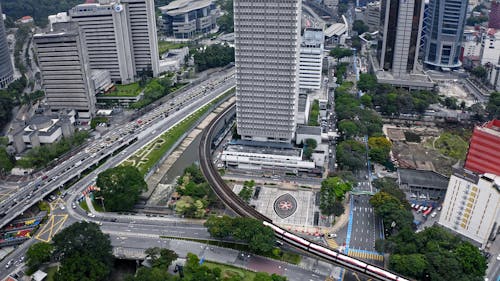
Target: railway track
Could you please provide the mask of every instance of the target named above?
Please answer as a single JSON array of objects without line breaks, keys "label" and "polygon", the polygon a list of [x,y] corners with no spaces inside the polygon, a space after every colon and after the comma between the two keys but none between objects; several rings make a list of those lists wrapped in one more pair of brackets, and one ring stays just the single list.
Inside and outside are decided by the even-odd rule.
[{"label": "railway track", "polygon": [[366,275],[380,281],[410,281],[410,279],[405,278],[385,269],[354,258],[342,253],[298,236],[283,229],[279,226],[274,224],[271,219],[265,216],[250,206],[236,194],[232,190],[224,181],[214,166],[212,159],[212,141],[216,126],[227,114],[235,106],[234,102],[210,122],[203,132],[201,142],[199,148],[199,154],[201,171],[216,194],[224,203],[229,208],[242,217],[248,217],[257,219],[261,221],[267,226],[271,227],[275,233],[276,237],[310,254],[346,268]]}]

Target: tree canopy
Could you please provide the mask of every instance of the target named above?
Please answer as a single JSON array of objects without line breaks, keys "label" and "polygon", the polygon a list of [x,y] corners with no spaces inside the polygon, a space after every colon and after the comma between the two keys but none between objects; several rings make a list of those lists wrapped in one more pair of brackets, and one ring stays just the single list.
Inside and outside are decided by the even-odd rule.
[{"label": "tree canopy", "polygon": [[256,253],[269,253],[273,248],[275,241],[274,234],[271,228],[263,225],[260,221],[249,218],[231,218],[226,216],[220,217],[210,216],[204,224],[211,236],[217,238],[222,239],[231,237],[246,242],[251,250]]},{"label": "tree canopy", "polygon": [[354,140],[347,140],[341,142],[337,145],[336,154],[337,161],[340,168],[348,170],[355,171],[363,169],[366,165],[366,150],[365,145],[361,143]]},{"label": "tree canopy", "polygon": [[26,254],[27,262],[27,266],[29,267],[29,271],[32,272],[36,271],[41,264],[50,261],[54,247],[52,244],[44,242],[38,242],[40,243],[33,244],[28,250]]},{"label": "tree canopy", "polygon": [[413,216],[406,200],[402,201],[396,197],[389,193],[384,191],[379,191],[370,199],[370,203],[374,208],[376,216],[377,214],[383,220],[385,231],[385,235],[389,236],[397,232],[405,227],[409,228],[413,226]]},{"label": "tree canopy", "polygon": [[345,194],[352,189],[352,184],[343,180],[339,177],[330,177],[322,181],[321,185],[320,194],[320,209],[323,214],[328,216],[332,215],[339,216],[344,212],[344,208],[342,204]]},{"label": "tree canopy", "polygon": [[361,20],[355,20],[353,23],[352,29],[358,33],[360,35],[368,31],[369,29],[369,27]]},{"label": "tree canopy", "polygon": [[26,15],[30,15],[33,17],[36,24],[42,27],[48,23],[48,15],[56,14],[62,11],[66,11],[75,6],[83,2],[80,0],[25,0],[21,1],[15,0],[2,0],[2,8],[3,12],[14,19],[18,19]]},{"label": "tree canopy", "polygon": [[183,174],[177,181],[176,191],[181,195],[181,199],[176,202],[175,208],[176,212],[187,217],[193,217],[200,218],[205,216],[207,208],[215,205],[219,202],[215,194],[212,190],[210,186],[206,181],[198,166],[194,164],[189,166],[185,169]]},{"label": "tree canopy", "polygon": [[389,156],[391,149],[392,144],[391,143],[387,138],[383,137],[370,137],[368,141],[369,149],[370,147],[369,153],[370,159],[375,162],[382,164],[386,164],[389,160]]},{"label": "tree canopy", "polygon": [[61,261],[61,266],[55,277],[55,281],[76,281],[80,280],[91,281],[104,281],[108,278],[112,265],[113,260],[111,243],[108,235],[102,233],[97,224],[84,222],[77,222],[64,229],[53,237],[54,253],[54,258]]},{"label": "tree canopy", "polygon": [[353,55],[353,51],[352,50],[347,48],[335,47],[330,52],[330,56],[331,56],[337,59],[337,61],[345,57],[349,57]]},{"label": "tree canopy", "polygon": [[194,60],[197,71],[203,71],[210,68],[219,67],[225,66],[235,60],[234,48],[227,45],[215,44],[207,46],[202,50],[194,50],[193,52]]},{"label": "tree canopy", "polygon": [[390,253],[389,264],[390,269],[406,276],[420,280],[438,280],[446,281],[459,280],[461,281],[472,280],[482,281],[485,273],[487,265],[485,259],[477,248],[468,242],[465,242],[438,226],[429,227],[418,233],[414,233],[411,229],[407,227],[401,230],[398,234],[387,239],[387,240],[377,240],[378,249]]},{"label": "tree canopy", "polygon": [[99,174],[97,180],[97,186],[101,189],[96,194],[97,197],[102,196],[104,199],[104,205],[108,211],[127,211],[132,210],[142,192],[147,191],[147,185],[142,174],[140,172],[136,167],[125,165],[127,166],[119,166],[107,170]]},{"label": "tree canopy", "polygon": [[493,92],[492,94],[491,92],[486,108],[486,110],[489,116],[489,119],[500,119],[500,92]]}]

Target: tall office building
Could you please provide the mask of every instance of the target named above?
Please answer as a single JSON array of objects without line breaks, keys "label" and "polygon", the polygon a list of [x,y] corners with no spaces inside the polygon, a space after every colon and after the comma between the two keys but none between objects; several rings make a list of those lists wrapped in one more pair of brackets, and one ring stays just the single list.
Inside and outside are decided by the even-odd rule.
[{"label": "tall office building", "polygon": [[429,67],[434,68],[456,68],[461,66],[459,59],[461,53],[462,41],[464,31],[468,0],[430,0],[425,25],[424,63]]},{"label": "tall office building", "polygon": [[2,10],[0,5],[0,88],[5,88],[13,79],[13,68],[11,59],[7,42],[5,29],[2,16]]},{"label": "tall office building", "polygon": [[298,98],[298,72],[299,60],[301,0],[234,0],[235,57],[236,69],[237,129],[243,140],[279,142],[289,143],[293,138],[296,126],[295,116],[297,112]]},{"label": "tall office building", "polygon": [[134,62],[136,73],[146,70],[152,71],[153,77],[157,77],[159,74],[159,55],[156,22],[154,0],[121,0],[121,2],[125,7],[128,13]]},{"label": "tall office building", "polygon": [[133,83],[136,76],[130,41],[130,28],[127,13],[121,4],[110,4],[90,3],[78,5],[69,10],[69,15],[72,21],[77,22],[85,38],[90,68],[94,70],[108,70],[112,80],[124,84]]},{"label": "tall office building", "polygon": [[394,78],[405,76],[412,72],[416,69],[422,25],[424,6],[424,0],[408,0],[404,1],[392,0],[383,0],[381,6],[381,21],[380,38],[377,51],[378,55],[379,65],[382,70],[391,72]]},{"label": "tall office building", "polygon": [[108,70],[112,80],[124,84],[134,82],[135,78],[143,71],[151,70],[154,77],[159,74],[159,61],[153,0],[124,0],[120,1],[100,0],[99,3],[92,3],[77,5],[68,12],[72,21],[78,22],[86,40],[90,66],[92,70]]},{"label": "tall office building", "polygon": [[54,32],[33,35],[33,40],[36,48],[42,79],[42,84],[45,94],[47,102],[52,110],[71,109],[78,111],[80,119],[86,119],[92,117],[95,111],[95,93],[90,80],[90,72],[84,40],[77,24],[72,22],[54,24]]},{"label": "tall office building", "polygon": [[310,28],[305,28],[300,49],[299,76],[299,89],[304,90],[319,90],[321,87],[323,59],[323,55],[324,33],[322,29]]}]

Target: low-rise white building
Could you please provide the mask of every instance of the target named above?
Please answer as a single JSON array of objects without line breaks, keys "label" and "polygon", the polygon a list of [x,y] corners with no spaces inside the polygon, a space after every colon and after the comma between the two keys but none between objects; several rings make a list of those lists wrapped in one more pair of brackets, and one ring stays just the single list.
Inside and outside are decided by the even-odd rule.
[{"label": "low-rise white building", "polygon": [[302,42],[300,47],[299,70],[299,88],[305,90],[319,90],[321,87],[323,54],[324,34],[322,30],[323,29],[309,28],[304,30],[304,34],[302,38]]},{"label": "low-rise white building", "polygon": [[464,237],[469,239],[477,244],[482,248],[486,247],[488,240],[496,235],[500,222],[500,176],[487,173],[480,175],[476,174],[465,169],[454,169],[454,172],[450,179],[442,209],[438,223],[443,226]]},{"label": "low-rise white building", "polygon": [[271,143],[262,143],[262,145],[257,145],[257,142],[248,142],[242,141],[234,144],[229,144],[222,154],[221,159],[228,168],[236,168],[244,170],[259,170],[264,172],[281,173],[290,173],[297,174],[301,172],[305,172],[310,173],[316,170],[315,162],[302,159],[302,150],[291,147],[291,145]]}]

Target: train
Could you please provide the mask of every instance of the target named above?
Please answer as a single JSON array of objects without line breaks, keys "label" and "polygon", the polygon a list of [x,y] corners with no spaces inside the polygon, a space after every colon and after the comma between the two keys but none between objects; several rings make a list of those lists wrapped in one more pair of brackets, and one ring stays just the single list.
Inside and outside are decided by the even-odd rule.
[{"label": "train", "polygon": [[343,266],[365,274],[365,275],[376,278],[379,280],[396,281],[411,281],[408,279],[404,278],[384,269],[350,257],[346,255],[323,246],[312,242],[287,231],[276,225],[266,221],[262,221],[264,225],[270,227],[274,232],[277,238],[286,242],[307,252],[315,254],[316,256],[320,256],[326,260],[339,264]]}]

